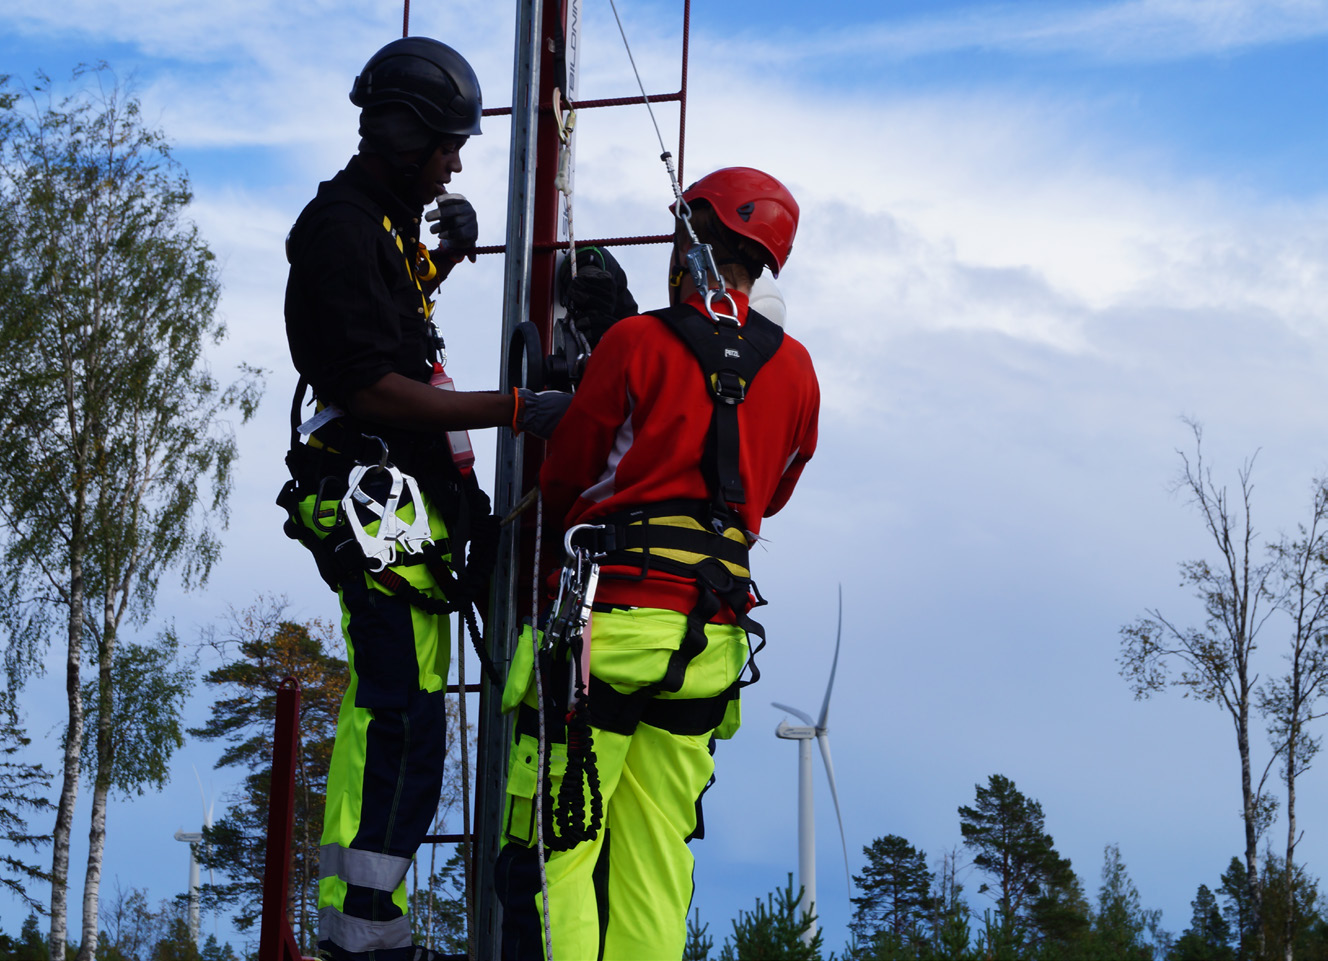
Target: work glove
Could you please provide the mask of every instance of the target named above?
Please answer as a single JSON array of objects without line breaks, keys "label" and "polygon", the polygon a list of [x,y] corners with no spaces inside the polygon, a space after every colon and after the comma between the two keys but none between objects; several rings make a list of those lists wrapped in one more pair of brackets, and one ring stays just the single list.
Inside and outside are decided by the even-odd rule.
[{"label": "work glove", "polygon": [[618,320],[638,313],[638,306],[628,287],[627,277],[622,267],[607,249],[593,246],[579,248],[577,252],[577,277],[571,278],[571,258],[565,258],[560,266],[558,283],[562,300],[573,322],[586,338],[593,349],[609,327]]},{"label": "work glove", "polygon": [[593,349],[607,330],[619,317],[614,314],[618,297],[617,287],[611,274],[607,270],[597,267],[590,266],[580,268],[575,278],[570,279],[567,295],[569,314],[578,330],[582,332]]},{"label": "work glove", "polygon": [[547,439],[551,436],[572,400],[572,393],[552,390],[537,392],[524,388],[514,388],[516,399],[516,409],[514,415],[513,430],[517,433],[527,432],[541,439]]},{"label": "work glove", "polygon": [[461,194],[447,193],[437,198],[436,207],[425,214],[425,220],[431,222],[429,230],[439,238],[439,249],[449,254],[457,261],[467,256],[473,264],[476,258],[475,249],[478,238],[478,229],[476,212],[468,200]]}]

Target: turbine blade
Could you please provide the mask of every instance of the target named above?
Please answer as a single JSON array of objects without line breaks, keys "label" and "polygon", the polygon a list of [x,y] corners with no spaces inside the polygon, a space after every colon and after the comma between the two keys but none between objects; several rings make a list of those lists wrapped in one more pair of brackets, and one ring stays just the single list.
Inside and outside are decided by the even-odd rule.
[{"label": "turbine blade", "polygon": [[832,667],[824,699],[819,722],[816,726],[820,729],[824,729],[826,725],[831,694],[836,673],[842,635],[842,583],[839,587],[838,621],[836,637],[836,644]]},{"label": "turbine blade", "polygon": [[819,734],[817,738],[826,770],[841,836],[841,845],[843,850],[846,878],[850,891],[852,886],[847,855],[846,839],[842,819],[828,741],[828,737],[824,734]]},{"label": "turbine blade", "polygon": [[804,712],[793,707],[776,702],[772,702],[772,706],[793,715],[803,721],[806,725],[815,726],[812,718]]}]

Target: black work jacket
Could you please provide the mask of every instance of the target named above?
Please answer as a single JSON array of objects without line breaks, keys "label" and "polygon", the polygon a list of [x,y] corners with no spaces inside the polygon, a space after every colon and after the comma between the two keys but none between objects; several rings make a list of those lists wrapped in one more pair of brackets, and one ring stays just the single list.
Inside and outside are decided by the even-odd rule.
[{"label": "black work jacket", "polygon": [[321,185],[314,200],[301,212],[286,242],[290,269],[285,299],[285,323],[292,360],[321,401],[343,407],[354,391],[370,386],[391,371],[427,384],[436,352],[423,298],[411,268],[418,240],[421,208],[408,206],[364,171],[358,160],[353,158],[346,168]]},{"label": "black work jacket", "polygon": [[[290,269],[285,299],[285,322],[292,362],[322,403],[346,409],[350,396],[393,372],[427,384],[437,355],[434,330],[412,267],[419,236],[421,207],[411,207],[367,174],[356,157],[344,169],[320,186],[317,195],[302,211],[286,241]],[[439,468],[450,472],[450,457],[443,434],[417,432],[361,421],[347,414],[329,426],[329,445],[345,450],[336,440],[373,434],[388,443],[391,461],[423,481]]]}]

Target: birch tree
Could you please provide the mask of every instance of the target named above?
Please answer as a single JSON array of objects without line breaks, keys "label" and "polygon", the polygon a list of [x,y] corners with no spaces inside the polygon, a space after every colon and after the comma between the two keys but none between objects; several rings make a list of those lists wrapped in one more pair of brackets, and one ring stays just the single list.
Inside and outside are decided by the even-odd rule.
[{"label": "birch tree", "polygon": [[225,335],[215,311],[219,290],[216,261],[185,214],[192,192],[162,133],[145,125],[137,102],[103,66],[74,73],[74,92],[61,96],[44,74],[17,94],[6,77],[0,83],[0,204],[6,223],[0,265],[0,513],[8,571],[1,612],[8,630],[10,668],[36,670],[54,637],[63,638],[68,721],[63,741],[62,785],[53,834],[50,944],[53,957],[63,957],[66,939],[69,846],[83,761],[85,714],[81,669],[87,644],[95,651],[97,711],[92,808],[79,960],[88,961],[96,954],[99,883],[106,831],[106,799],[112,784],[116,653],[122,627],[148,618],[160,578],[177,571],[186,587],[203,583],[219,552],[236,450],[230,411],[247,420],[259,400],[259,372],[247,368],[227,387],[213,377],[202,352]]},{"label": "birch tree", "polygon": [[1280,604],[1290,621],[1289,643],[1284,655],[1284,672],[1274,676],[1257,692],[1257,706],[1267,721],[1269,736],[1285,787],[1286,842],[1284,850],[1285,904],[1279,936],[1284,961],[1293,961],[1298,901],[1296,886],[1303,876],[1294,856],[1301,836],[1297,818],[1297,781],[1310,767],[1321,746],[1321,737],[1312,733],[1311,724],[1326,713],[1322,701],[1328,686],[1328,651],[1324,643],[1328,625],[1328,491],[1321,480],[1316,482],[1310,521],[1299,526],[1297,536],[1284,539],[1272,548],[1282,585]]},{"label": "birch tree", "polygon": [[[1175,487],[1187,494],[1201,518],[1217,554],[1216,561],[1194,560],[1180,564],[1182,582],[1202,602],[1205,618],[1201,627],[1184,627],[1155,608],[1121,630],[1120,672],[1138,699],[1146,698],[1169,687],[1179,687],[1187,697],[1220,706],[1229,719],[1239,758],[1246,886],[1253,931],[1261,932],[1262,883],[1258,867],[1258,840],[1273,816],[1275,800],[1264,793],[1269,768],[1256,781],[1252,769],[1250,735],[1258,678],[1252,662],[1261,632],[1281,601],[1277,558],[1262,555],[1251,513],[1253,457],[1244,461],[1237,473],[1238,487],[1234,495],[1216,481],[1203,456],[1201,427],[1190,421],[1195,444],[1193,457],[1179,450],[1183,468]],[[1262,934],[1258,934],[1257,956],[1263,956]]]}]

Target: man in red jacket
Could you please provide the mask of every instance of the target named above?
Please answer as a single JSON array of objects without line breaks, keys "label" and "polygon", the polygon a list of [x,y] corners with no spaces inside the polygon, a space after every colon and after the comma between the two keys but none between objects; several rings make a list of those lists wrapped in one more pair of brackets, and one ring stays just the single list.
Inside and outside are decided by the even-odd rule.
[{"label": "man in red jacket", "polygon": [[[684,192],[670,264],[670,309],[625,318],[609,328],[594,351],[572,403],[553,437],[540,478],[546,513],[566,530],[585,524],[602,567],[588,635],[590,676],[580,705],[591,734],[604,825],[589,838],[564,846],[546,816],[543,826],[553,953],[558,958],[679,958],[684,948],[694,865],[687,841],[702,834],[699,799],[712,779],[714,738],[730,738],[740,724],[738,690],[758,676],[750,655],[763,631],[748,615],[754,590],[746,556],[765,518],[782,509],[816,446],[819,387],[806,348],[747,306],[751,284],[765,267],[778,274],[789,254],[797,225],[798,205],[780,182],[756,169],[736,167],[714,171]],[[509,800],[498,882],[505,909],[504,957],[543,957],[538,866],[533,856],[536,728],[528,721],[536,703],[533,686],[516,667],[505,704],[524,697],[509,766]],[[550,792],[557,794],[566,744],[555,744]]]}]

